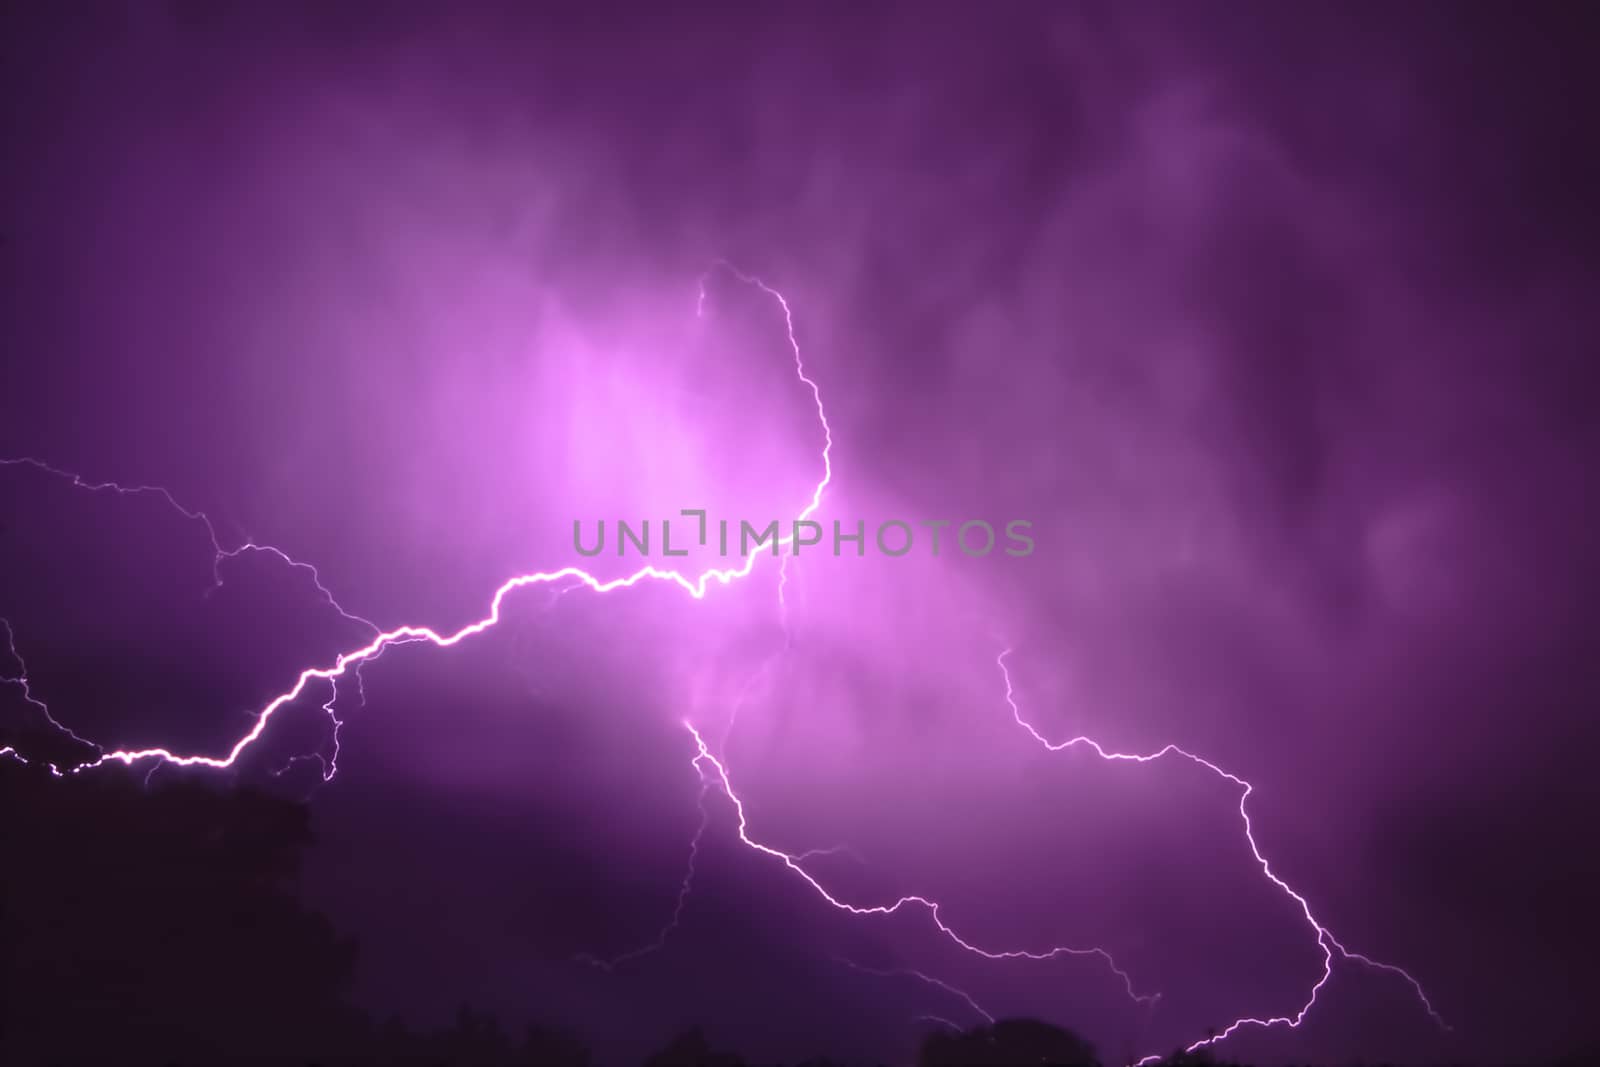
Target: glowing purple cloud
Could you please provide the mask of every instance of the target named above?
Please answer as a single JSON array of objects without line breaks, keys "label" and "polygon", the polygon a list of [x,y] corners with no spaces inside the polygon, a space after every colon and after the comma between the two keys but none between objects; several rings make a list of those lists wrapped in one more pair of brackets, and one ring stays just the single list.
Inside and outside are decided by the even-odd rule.
[{"label": "glowing purple cloud", "polygon": [[[759,546],[749,553],[738,567],[709,569],[694,575],[647,565],[624,577],[603,580],[577,566],[520,575],[506,581],[495,592],[487,616],[444,635],[429,627],[405,625],[382,631],[368,620],[346,613],[321,582],[315,568],[294,559],[275,547],[249,543],[232,550],[223,550],[205,513],[184,508],[167,489],[149,486],[125,487],[111,483],[92,483],[34,458],[0,460],[0,464],[27,465],[70,479],[75,486],[91,490],[110,490],[122,494],[157,493],[185,517],[204,523],[215,549],[214,570],[225,560],[250,550],[270,553],[292,567],[309,571],[319,593],[343,616],[373,628],[375,635],[365,646],[340,654],[331,666],[302,670],[294,686],[271,700],[256,715],[254,726],[222,756],[177,753],[162,747],[105,751],[97,760],[72,769],[74,773],[114,760],[128,765],[141,760],[159,760],[183,766],[229,767],[262,736],[274,712],[299,698],[313,680],[335,681],[375,658],[392,645],[426,641],[445,649],[486,631],[500,622],[504,597],[521,588],[570,581],[562,592],[584,586],[596,593],[608,593],[649,581],[671,582],[697,600],[704,598],[713,584],[725,586],[752,573],[762,550]],[[804,520],[817,510],[832,479],[832,435],[817,384],[807,374],[794,329],[792,310],[781,292],[723,262],[718,266],[770,296],[781,309],[798,379],[811,391],[824,440],[821,456],[822,475],[796,519]],[[702,277],[696,315],[704,316],[706,296]]]},{"label": "glowing purple cloud", "polygon": [[[45,764],[54,775],[78,773],[113,762],[229,768],[264,735],[275,712],[299,699],[313,682],[327,680],[332,692],[321,708],[334,726],[330,753],[294,756],[321,761],[325,781],[336,774],[341,722],[335,711],[339,683],[350,674],[364,699],[361,670],[394,645],[424,642],[447,649],[499,624],[506,597],[524,587],[554,585],[562,594],[584,588],[601,595],[649,582],[667,582],[701,601],[715,585],[726,586],[753,573],[761,550],[759,546],[734,567],[688,573],[646,565],[623,577],[603,579],[577,566],[517,575],[503,582],[494,592],[486,616],[444,633],[424,625],[381,626],[342,608],[315,568],[272,546],[250,541],[225,549],[206,513],[183,507],[166,488],[96,483],[32,457],[0,461],[3,465],[33,467],[88,491],[157,495],[185,518],[203,524],[211,540],[213,580],[220,587],[223,564],[247,552],[269,554],[291,569],[307,573],[318,595],[341,616],[370,630],[370,641],[338,655],[331,664],[302,669],[293,685],[256,710],[252,726],[222,754],[182,753],[163,747],[102,750],[95,760],[67,768]],[[743,802],[734,788],[726,760],[726,736],[715,754],[696,725],[684,720],[697,748],[691,761],[700,775],[700,823],[690,842],[688,863],[669,922],[651,943],[608,960],[588,959],[605,970],[661,948],[678,924],[693,887],[696,859],[709,818],[704,800],[713,785],[726,795],[736,814],[738,840],[749,849],[780,862],[834,909],[862,918],[924,910],[941,936],[964,951],[990,961],[1097,957],[1118,977],[1129,999],[1152,1005],[1161,994],[1137,991],[1133,978],[1105,948],[1058,945],[1037,949],[984,947],[960,934],[942,919],[940,902],[915,893],[881,904],[854,904],[827,888],[805,865],[812,859],[844,850],[844,846],[788,854],[751,835]],[[1296,903],[1323,954],[1323,969],[1303,1005],[1291,1016],[1240,1018],[1216,1034],[1189,1046],[1190,1052],[1218,1042],[1246,1027],[1299,1027],[1331,976],[1334,955],[1403,977],[1434,1021],[1445,1025],[1418,981],[1403,969],[1346,949],[1314,915],[1308,900],[1277,875],[1257,844],[1246,805],[1254,786],[1206,759],[1170,744],[1146,755],[1110,752],[1086,735],[1051,743],[1024,717],[1017,703],[1007,663],[1008,649],[996,660],[1005,682],[1005,700],[1016,723],[1041,745],[1053,752],[1076,746],[1088,748],[1103,760],[1153,764],[1171,755],[1199,766],[1239,788],[1239,812],[1251,852],[1267,879]],[[804,521],[818,511],[833,478],[833,437],[818,384],[807,373],[788,299],[760,279],[722,263],[716,266],[774,300],[781,312],[797,379],[810,391],[823,440],[820,477],[795,519]],[[33,690],[11,626],[6,622],[7,646],[17,669],[0,680],[19,687],[26,703],[53,727],[85,745],[94,745],[60,723]],[[978,1015],[994,1018],[967,993],[918,971],[875,972],[910,975],[963,999]],[[782,559],[778,584],[779,611],[787,620],[788,557]],[[695,309],[698,317],[706,314],[707,296],[703,277]],[[0,754],[29,762],[14,746],[0,749]],[[731,731],[743,693],[724,726]]]}]

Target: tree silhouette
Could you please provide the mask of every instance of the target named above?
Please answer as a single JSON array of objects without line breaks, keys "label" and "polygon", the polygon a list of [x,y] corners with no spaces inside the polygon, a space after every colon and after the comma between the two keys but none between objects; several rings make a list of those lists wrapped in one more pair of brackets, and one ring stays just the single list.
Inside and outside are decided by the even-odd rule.
[{"label": "tree silhouette", "polygon": [[21,1063],[46,1062],[211,1063],[226,1059],[286,1060],[312,1049],[344,1050],[362,1033],[362,1018],[341,999],[354,964],[355,948],[294,896],[302,849],[311,839],[306,809],[256,792],[178,784],[147,792],[133,779],[100,776],[62,784],[32,769],[12,766],[0,774],[0,810],[7,811],[0,881],[0,1060]]},{"label": "tree silhouette", "polygon": [[1052,1065],[1056,1067],[1101,1067],[1092,1045],[1071,1031],[1037,1020],[1007,1019],[959,1033],[935,1031],[924,1040],[918,1059],[919,1067],[1020,1067],[1024,1065]]},{"label": "tree silhouette", "polygon": [[561,1032],[530,1026],[520,1043],[514,1042],[495,1018],[462,1005],[452,1027],[435,1033],[418,1034],[396,1023],[391,1023],[375,1036],[361,1061],[395,1067],[447,1065],[451,1067],[587,1067],[590,1061],[588,1052],[581,1042]]},{"label": "tree silhouette", "polygon": [[745,1061],[736,1055],[713,1050],[700,1027],[695,1026],[674,1038],[667,1046],[647,1059],[643,1067],[744,1067]]},{"label": "tree silhouette", "polygon": [[0,1064],[218,1065],[222,1064],[417,1065],[464,1067],[584,1067],[590,1059],[582,1044],[567,1034],[532,1027],[516,1042],[490,1017],[463,1006],[453,1026],[434,1033],[416,1033],[396,1023],[376,1028],[344,998],[356,957],[354,942],[339,937],[325,918],[303,906],[297,896],[302,850],[313,840],[306,807],[247,789],[176,782],[145,790],[137,777],[94,776],[63,783],[34,768],[0,765],[0,948]]}]

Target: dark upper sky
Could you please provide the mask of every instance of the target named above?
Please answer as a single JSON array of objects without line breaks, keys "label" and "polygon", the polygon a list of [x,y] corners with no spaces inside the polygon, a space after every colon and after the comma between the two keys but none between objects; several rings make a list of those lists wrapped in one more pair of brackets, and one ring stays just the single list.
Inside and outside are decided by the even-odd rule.
[{"label": "dark upper sky", "polygon": [[[823,520],[1029,519],[1038,547],[1030,558],[821,558],[794,568],[779,611],[775,564],[698,602],[671,588],[509,595],[500,626],[454,648],[394,647],[340,690],[338,773],[324,785],[303,753],[332,753],[322,688],[289,705],[230,771],[156,769],[147,788],[203,775],[309,796],[317,834],[303,895],[361,943],[357,996],[375,1011],[427,1022],[466,1000],[505,1015],[569,1021],[609,1056],[635,1055],[693,1019],[751,1056],[905,1056],[930,1015],[977,1022],[962,998],[898,970],[938,977],[996,1014],[1032,1014],[1082,1030],[1112,1059],[1170,1048],[1241,1016],[1295,1013],[1323,966],[1313,930],[1252,861],[1231,784],[1179,760],[1140,766],[1042,749],[1013,721],[996,656],[1005,648],[1018,706],[1043,736],[1145,753],[1174,742],[1249,780],[1256,844],[1345,946],[1413,973],[1457,1034],[1444,1036],[1396,975],[1342,961],[1299,1031],[1243,1032],[1225,1051],[1254,1060],[1524,1058],[1578,1045],[1594,994],[1593,811],[1595,541],[1583,513],[1592,481],[1595,169],[1582,26],[1567,13],[1296,5],[523,10],[177,3],[10,11],[5,17],[0,289],[0,457],[34,457],[97,482],[160,486],[210,517],[222,549],[253,539],[311,563],[346,612],[381,625],[457,628],[482,616],[505,578],[573,563],[572,519],[661,516],[694,506],[760,520],[797,513],[822,475],[822,434],[773,297],[721,270],[700,278],[721,256],[781,290],[834,435]],[[103,746],[224,754],[271,698],[370,635],[322,601],[309,572],[260,552],[218,562],[205,528],[154,496],[87,491],[28,466],[0,466],[0,613],[58,721]],[[996,949],[1103,946],[1156,1006],[1134,1004],[1100,958],[992,962],[960,952],[916,906],[889,918],[842,915],[777,860],[746,847],[714,774],[681,921],[658,949],[605,970],[582,963],[651,946],[673,912],[702,796],[687,718],[721,751],[756,841],[792,853],[845,845],[805,866],[835,897],[864,906],[922,894],[965,939]],[[13,684],[0,695],[0,720],[44,759],[37,717]]]}]

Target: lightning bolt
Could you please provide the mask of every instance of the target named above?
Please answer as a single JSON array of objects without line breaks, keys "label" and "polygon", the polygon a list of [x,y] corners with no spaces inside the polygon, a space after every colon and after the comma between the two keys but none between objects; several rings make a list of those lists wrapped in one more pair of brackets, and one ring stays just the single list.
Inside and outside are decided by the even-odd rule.
[{"label": "lightning bolt", "polygon": [[684,909],[693,887],[700,844],[709,823],[709,816],[705,803],[708,785],[702,780],[697,805],[700,820],[690,842],[686,866],[669,920],[660,930],[653,940],[637,948],[608,959],[601,959],[589,954],[583,954],[577,957],[581,961],[609,972],[623,964],[657,952],[664,948],[669,937],[680,925]]},{"label": "lightning bolt", "polygon": [[249,540],[231,549],[224,548],[213,521],[206,512],[183,506],[169,489],[152,485],[125,486],[114,482],[91,482],[81,475],[58,467],[35,457],[0,458],[0,467],[30,468],[67,481],[74,487],[91,492],[108,492],[127,497],[149,495],[157,497],[185,519],[198,523],[205,529],[213,551],[212,564],[213,584],[208,594],[223,586],[222,565],[247,553],[260,553],[274,557],[290,568],[308,573],[319,596],[344,619],[360,624],[374,633],[380,632],[380,627],[369,619],[349,612],[343,608],[324,584],[315,565],[295,559],[278,547]]},{"label": "lightning bolt", "polygon": [[[1331,977],[1335,955],[1403,978],[1435,1023],[1448,1032],[1451,1027],[1434,1007],[1420,982],[1405,969],[1347,949],[1315,916],[1307,899],[1277,875],[1256,841],[1247,806],[1255,786],[1210,761],[1171,743],[1149,754],[1110,752],[1086,734],[1052,743],[1026,719],[1016,701],[1014,684],[1006,661],[1013,651],[1007,648],[995,660],[1005,683],[1005,702],[1015,722],[1036,742],[1053,753],[1077,746],[1087,747],[1103,760],[1148,764],[1173,756],[1188,761],[1240,788],[1239,810],[1248,846],[1266,878],[1296,903],[1323,952],[1323,968],[1302,1006],[1293,1015],[1238,1018],[1224,1029],[1184,1048],[1190,1054],[1223,1041],[1244,1028],[1299,1027],[1316,1003],[1319,994]],[[736,794],[723,761],[712,754],[694,724],[684,721],[698,749],[692,762],[703,770],[709,764],[720,787],[735,809],[738,839],[750,849],[777,860],[803,880],[829,905],[854,915],[888,915],[912,905],[926,909],[938,930],[962,949],[985,958],[1045,960],[1064,955],[1098,955],[1123,980],[1126,991],[1136,1002],[1153,1004],[1161,994],[1139,995],[1128,975],[1105,949],[1057,947],[1041,951],[984,949],[965,940],[940,918],[940,904],[920,895],[907,895],[888,905],[856,906],[834,896],[801,864],[807,854],[792,855],[752,839],[742,799]],[[974,1009],[987,1015],[967,994],[920,972],[879,972],[885,974],[908,973],[965,998]],[[1134,1067],[1141,1067],[1162,1060],[1163,1054],[1153,1054],[1136,1061]],[[948,1024],[948,1020],[929,1016],[930,1020]]]},{"label": "lightning bolt", "polygon": [[[32,690],[26,662],[16,646],[15,633],[8,619],[0,618],[0,626],[5,629],[7,653],[16,666],[16,673],[0,676],[0,684],[15,686],[20,693],[24,703],[56,731],[70,737],[73,741],[91,747],[97,747],[54,718],[47,703],[35,696]],[[22,762],[28,762],[11,746],[0,746],[0,755]],[[63,772],[60,766],[52,762],[39,761],[54,777],[63,777]]]},{"label": "lightning bolt", "polygon": [[913,1021],[922,1021],[931,1022],[944,1027],[954,1032],[959,1033],[964,1032],[964,1027],[957,1023],[944,1017],[930,1014],[916,1016]]},{"label": "lightning bolt", "polygon": [[889,904],[856,905],[836,897],[802,865],[801,858],[751,838],[743,801],[735,791],[724,763],[711,752],[702,736],[692,723],[685,720],[683,724],[693,737],[697,750],[692,762],[705,773],[708,764],[717,783],[735,808],[738,840],[751,849],[777,860],[807,883],[827,903],[838,910],[857,916],[888,916],[907,908],[925,910],[938,931],[963,950],[989,960],[1023,959],[1045,961],[1067,956],[1097,956],[1121,979],[1129,997],[1140,1003],[1152,1003],[1160,994],[1140,994],[1136,992],[1130,975],[1119,967],[1109,952],[1099,947],[1085,948],[1058,946],[1039,951],[1020,949],[993,950],[984,948],[965,939],[940,917],[941,904],[920,895],[905,895]]},{"label": "lightning bolt", "polygon": [[[247,539],[234,548],[225,548],[213,520],[205,511],[184,506],[168,488],[152,485],[127,486],[113,481],[92,481],[78,473],[66,470],[35,457],[0,458],[0,467],[31,469],[69,483],[72,487],[94,493],[109,493],[124,497],[154,496],[186,520],[199,524],[204,529],[212,550],[211,570],[212,584],[204,593],[208,597],[224,586],[223,565],[247,554],[261,554],[274,558],[293,571],[306,573],[320,599],[344,619],[357,624],[376,635],[382,630],[374,621],[345,609],[324,582],[316,566],[293,557],[276,546]],[[101,760],[68,768],[68,774],[97,765],[106,758],[116,758],[115,754],[107,753],[99,745],[74,733],[51,715],[47,704],[32,695],[26,675],[26,666],[16,647],[14,632],[7,620],[0,619],[7,631],[8,652],[22,669],[18,677],[1,679],[21,685],[26,701],[39,709],[53,728],[80,743],[102,752]],[[330,679],[330,698],[321,708],[331,722],[332,752],[328,757],[317,754],[292,757],[290,764],[313,758],[323,765],[323,781],[330,780],[336,767],[339,731],[343,725],[333,707],[338,698],[337,682]],[[362,707],[365,703],[364,681],[357,663],[352,671]],[[22,759],[13,747],[0,749],[0,754]],[[158,760],[145,776],[146,786],[160,765]],[[58,777],[63,769],[52,763],[43,764]]]},{"label": "lightning bolt", "polygon": [[[996,1022],[996,1017],[975,1000],[970,994],[942,980],[915,969],[907,968],[883,970],[866,967],[844,958],[837,958],[837,962],[859,972],[884,978],[905,977],[913,978],[948,993],[961,1000],[976,1014],[991,1025]],[[939,1016],[916,1016],[914,1021],[927,1020],[936,1021],[957,1030],[963,1029]]]},{"label": "lightning bolt", "polygon": [[[690,842],[685,868],[671,915],[652,940],[638,947],[606,960],[584,952],[577,957],[581,961],[609,972],[621,965],[663,950],[669,937],[680,925],[686,903],[692,891],[700,845],[709,823],[709,814],[705,803],[710,784],[703,775],[699,775],[700,787],[696,802],[699,820]],[[759,668],[748,675],[735,697],[719,743],[719,751],[725,753],[740,712],[754,687],[766,679],[774,665],[788,649],[788,643],[778,655],[766,657]],[[840,845],[812,848],[796,855],[796,859],[801,861],[818,857],[844,855],[864,864],[861,856],[847,845]]]},{"label": "lightning bolt", "polygon": [[[73,733],[53,716],[47,704],[34,693],[10,623],[1,619],[16,672],[0,677],[0,684],[18,686],[25,703],[61,733],[99,751],[97,759],[68,767],[26,758],[12,746],[0,747],[0,756],[42,764],[55,776],[80,773],[111,763],[192,766],[229,769],[265,732],[275,712],[300,698],[313,682],[328,681],[331,695],[321,708],[333,723],[330,753],[293,757],[321,761],[324,781],[336,774],[341,721],[335,713],[340,682],[349,679],[364,702],[362,669],[394,645],[425,642],[447,649],[497,625],[507,597],[528,586],[556,585],[558,596],[583,588],[604,595],[647,582],[670,582],[696,600],[751,574],[762,551],[759,545],[735,567],[688,574],[647,565],[624,577],[603,580],[575,566],[519,575],[505,581],[494,593],[484,618],[444,634],[421,624],[385,628],[344,608],[324,583],[316,568],[273,546],[249,540],[227,549],[208,514],[184,506],[164,487],[92,481],[33,457],[0,459],[0,466],[32,468],[91,492],[158,496],[183,517],[204,525],[212,547],[212,591],[222,586],[224,564],[246,553],[267,553],[292,570],[306,572],[320,598],[342,617],[365,627],[371,635],[366,644],[338,655],[331,664],[303,669],[292,686],[255,712],[253,726],[223,754],[181,753],[163,747],[107,750]],[[724,758],[712,753],[697,727],[684,721],[697,749],[691,761],[700,778],[700,824],[691,841],[688,864],[669,923],[652,943],[609,961],[589,960],[607,969],[661,947],[678,924],[693,885],[694,863],[709,820],[705,799],[715,786],[734,807],[739,842],[784,866],[834,909],[856,916],[886,916],[906,910],[922,910],[945,938],[968,953],[990,960],[1050,960],[1068,956],[1098,957],[1119,977],[1130,999],[1152,1005],[1160,994],[1137,994],[1132,979],[1104,948],[1057,946],[1041,950],[985,948],[965,939],[943,920],[939,903],[921,895],[903,896],[889,904],[857,905],[834,896],[803,864],[842,847],[790,854],[752,838],[742,799],[735,790]],[[1299,1026],[1331,976],[1335,955],[1405,979],[1435,1022],[1445,1025],[1417,980],[1403,969],[1349,950],[1315,917],[1307,900],[1276,874],[1255,841],[1247,806],[1254,786],[1213,763],[1171,744],[1146,755],[1109,752],[1087,736],[1052,743],[1027,721],[1018,707],[1006,661],[1009,648],[997,660],[1006,684],[1006,701],[1017,724],[1051,752],[1082,745],[1106,760],[1151,763],[1173,756],[1196,764],[1240,788],[1239,810],[1251,851],[1265,876],[1297,904],[1324,955],[1322,972],[1303,1006],[1292,1016],[1238,1019],[1223,1031],[1188,1046],[1189,1053],[1216,1044],[1245,1027]],[[807,372],[788,299],[759,278],[719,260],[700,281],[695,314],[705,316],[709,275],[720,269],[771,298],[781,311],[796,376],[811,395],[823,437],[821,478],[794,520],[803,522],[817,512],[832,481],[833,437],[819,387]],[[909,975],[953,994],[986,1019],[993,1017],[966,993],[919,971],[882,972]],[[787,555],[779,566],[779,609],[786,614]],[[794,537],[779,535],[780,552]],[[1138,1062],[1146,1065],[1161,1057],[1151,1055]],[[926,1017],[954,1027],[947,1019]]]},{"label": "lightning bolt", "polygon": [[[123,487],[114,483],[94,483],[33,458],[0,460],[4,465],[28,465],[71,480],[73,485],[93,491],[108,490],[127,495],[158,494],[182,515],[205,524],[215,550],[213,573],[219,587],[221,562],[247,551],[269,552],[293,568],[307,569],[320,593],[342,616],[369,626],[375,634],[367,644],[337,656],[331,665],[303,669],[292,687],[271,700],[255,714],[255,723],[224,755],[182,754],[163,747],[103,751],[98,759],[72,768],[74,774],[114,761],[128,765],[148,759],[180,765],[228,769],[262,736],[275,712],[298,699],[314,680],[335,682],[394,645],[425,641],[446,649],[498,625],[506,597],[524,587],[564,583],[563,593],[583,586],[600,595],[651,581],[670,582],[700,601],[714,585],[726,586],[753,573],[763,546],[755,546],[738,567],[708,569],[695,576],[647,565],[624,577],[603,580],[576,566],[519,575],[506,581],[493,594],[488,615],[447,634],[420,625],[404,625],[385,630],[344,610],[322,583],[316,569],[271,546],[249,542],[234,550],[224,550],[206,513],[183,507],[168,490],[154,486]],[[808,375],[795,331],[792,308],[780,291],[720,260],[712,270],[722,269],[771,297],[780,308],[798,379],[809,390],[823,434],[822,476],[795,521],[805,521],[820,508],[823,496],[832,480],[832,432],[817,383]],[[705,315],[707,274],[700,279],[697,315]],[[794,540],[792,533],[778,536],[779,552]]]},{"label": "lightning bolt", "polygon": [[[1006,661],[1013,651],[1007,647],[995,659],[1005,683],[1005,701],[1015,722],[1036,742],[1053,753],[1079,746],[1087,747],[1103,760],[1151,763],[1170,757],[1186,760],[1239,788],[1238,809],[1248,847],[1265,877],[1295,902],[1313,932],[1324,957],[1321,975],[1310,989],[1307,1000],[1294,1015],[1265,1018],[1245,1017],[1236,1020],[1226,1028],[1184,1048],[1189,1054],[1218,1043],[1245,1027],[1299,1026],[1316,1002],[1319,993],[1331,977],[1335,951],[1343,958],[1397,975],[1407,982],[1434,1022],[1447,1031],[1450,1027],[1435,1009],[1419,981],[1402,968],[1348,950],[1314,915],[1308,900],[1277,875],[1256,841],[1247,803],[1255,788],[1251,783],[1212,762],[1171,743],[1150,754],[1110,753],[1094,739],[1081,734],[1061,742],[1051,742],[1025,719],[1015,697],[1015,689]],[[1155,1054],[1138,1061],[1138,1066],[1154,1062],[1163,1057]]]}]

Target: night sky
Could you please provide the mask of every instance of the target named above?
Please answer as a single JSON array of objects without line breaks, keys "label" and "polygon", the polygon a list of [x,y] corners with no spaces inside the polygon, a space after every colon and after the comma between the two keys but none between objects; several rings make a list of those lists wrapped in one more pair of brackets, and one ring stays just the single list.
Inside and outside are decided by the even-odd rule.
[{"label": "night sky", "polygon": [[[1325,950],[1302,908],[1252,857],[1235,783],[1182,756],[1108,762],[1073,737],[1144,755],[1174,744],[1247,782],[1254,845],[1330,933],[1331,974],[1300,1026],[1243,1027],[1212,1051],[1247,1062],[1524,1062],[1595,1046],[1596,545],[1593,527],[1597,211],[1592,58],[1577,6],[1139,5],[588,7],[107,2],[8,6],[0,33],[0,459],[0,509],[0,730],[6,943],[39,926],[28,900],[74,900],[50,998],[71,1007],[76,982],[153,965],[117,878],[73,874],[127,846],[89,797],[181,822],[220,796],[276,796],[309,826],[293,897],[355,947],[344,997],[355,1010],[424,1030],[473,1009],[572,1030],[602,1063],[635,1062],[692,1023],[750,1059],[909,1063],[928,1030],[1030,1016],[1082,1033],[1109,1064],[1172,1050],[1246,1017],[1296,1016],[1323,975]],[[446,648],[398,640],[335,684],[313,678],[224,769],[101,755],[154,748],[222,760],[299,677],[406,625],[448,634],[483,618],[508,578],[578,566],[606,582],[641,562],[574,551],[573,521],[662,519],[688,507],[760,523],[799,514],[829,470],[819,522],[1031,521],[1032,556],[804,552],[694,597],[667,581],[596,593],[567,578],[507,592],[495,626]],[[301,989],[323,961],[233,959],[220,933],[203,972],[217,988]],[[0,1030],[19,1063],[47,1060],[20,1007]],[[39,962],[7,964],[11,1003],[43,1001]],[[1105,950],[996,961],[965,951],[937,925],[988,951]],[[100,1000],[84,1015],[109,1033],[132,1024]]]}]

